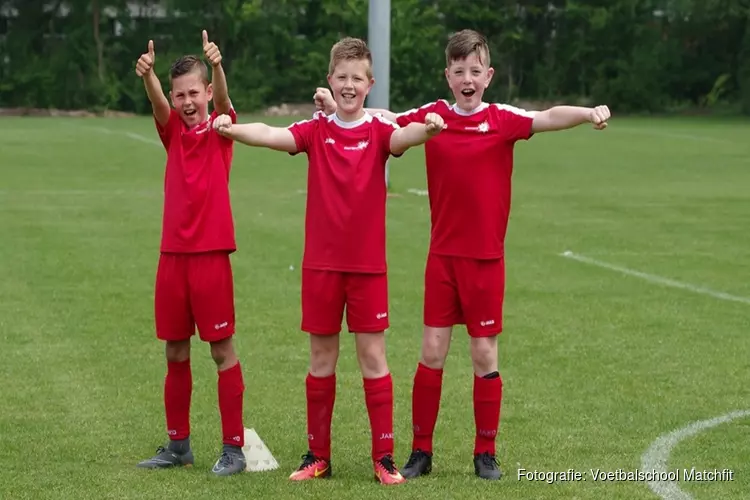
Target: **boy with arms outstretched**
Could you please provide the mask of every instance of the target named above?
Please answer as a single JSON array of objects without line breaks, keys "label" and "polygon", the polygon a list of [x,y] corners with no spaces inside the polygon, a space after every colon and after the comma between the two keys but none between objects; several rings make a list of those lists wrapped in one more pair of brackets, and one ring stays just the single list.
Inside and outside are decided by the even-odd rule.
[{"label": "boy with arms outstretched", "polygon": [[[229,178],[234,144],[214,131],[211,122],[221,113],[236,121],[236,115],[231,105],[219,50],[203,30],[203,53],[211,65],[213,82],[209,84],[207,66],[196,56],[184,56],[175,61],[170,71],[172,109],[153,70],[155,59],[153,41],[149,41],[148,50],[137,62],[136,72],[143,80],[153,111],[156,129],[167,153],[161,247],[155,286],[155,320],[157,337],[166,342],[167,371],[164,386],[164,400],[169,444],[158,448],[156,456],[138,463],[141,468],[166,468],[193,464],[189,418],[192,389],[190,358],[191,339],[197,326],[201,340],[208,342],[218,370],[218,395],[223,437],[222,453],[212,469],[216,475],[225,476],[241,472],[245,467],[245,459],[241,449],[244,443],[243,407],[244,382],[240,364],[232,344],[235,327],[233,283],[230,254],[236,250],[235,237],[229,191]],[[214,112],[208,115],[208,104],[213,98]]]},{"label": "boy with arms outstretched", "polygon": [[[401,473],[408,479],[428,474],[432,467],[433,437],[441,396],[443,369],[449,349],[453,325],[465,324],[471,340],[471,353],[474,371],[473,398],[475,424],[474,463],[476,475],[487,480],[500,479],[501,473],[496,458],[496,443],[502,396],[502,380],[498,370],[497,335],[501,334],[505,280],[504,243],[510,210],[514,144],[529,139],[534,133],[567,129],[590,122],[597,129],[604,129],[611,114],[605,105],[594,108],[559,106],[540,112],[528,112],[508,105],[484,103],[482,97],[493,76],[487,40],[473,30],[463,30],[451,36],[446,48],[446,78],[455,100],[455,105],[442,100],[400,114],[372,109],[402,126],[421,121],[427,113],[437,113],[443,117],[447,129],[425,145],[427,179],[432,225],[430,247],[425,270],[424,297],[424,325],[421,356],[414,379],[412,397],[413,442],[411,455]],[[318,89],[315,96],[316,105],[328,114],[336,111],[337,103],[326,89]]]},{"label": "boy with arms outstretched", "polygon": [[403,128],[383,118],[364,112],[363,103],[373,84],[371,54],[364,41],[345,37],[331,49],[328,79],[339,108],[330,117],[318,112],[309,120],[298,122],[287,128],[272,127],[259,123],[233,125],[229,117],[219,117],[213,124],[221,134],[248,145],[265,147],[294,154],[307,152],[309,165],[301,298],[302,306],[301,329],[309,334],[311,359],[306,382],[308,449],[301,465],[289,478],[298,481],[331,476],[331,423],[336,391],[336,365],[339,354],[339,337],[344,310],[349,331],[355,333],[356,351],[363,378],[366,405],[371,426],[374,475],[381,484],[396,484],[405,481],[393,462],[393,384],[386,360],[384,332],[389,326],[386,264],[385,219],[386,198],[385,165],[389,155],[400,156],[410,147],[421,144],[442,130],[443,122],[439,116],[431,113]]}]

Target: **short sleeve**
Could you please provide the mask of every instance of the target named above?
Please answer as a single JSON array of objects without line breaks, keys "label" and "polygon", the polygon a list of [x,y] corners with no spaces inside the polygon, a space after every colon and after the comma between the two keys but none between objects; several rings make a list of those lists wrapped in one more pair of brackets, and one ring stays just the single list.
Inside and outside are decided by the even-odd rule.
[{"label": "short sleeve", "polygon": [[[230,105],[230,111],[226,114],[230,117],[232,125],[237,123],[237,115],[235,109]],[[218,134],[220,138],[220,141],[222,144],[230,146],[234,144],[233,140]],[[214,109],[210,116],[210,121],[213,122],[219,115]]]},{"label": "short sleeve", "polygon": [[299,121],[294,123],[288,127],[294,138],[298,152],[290,153],[290,155],[295,155],[301,152],[308,152],[311,147],[315,133],[319,125],[319,120],[326,116],[318,110],[311,119]]},{"label": "short sleeve", "polygon": [[179,114],[175,109],[171,109],[167,123],[163,126],[161,126],[154,115],[154,122],[160,139],[166,151],[169,150],[172,138],[179,129],[181,120]]},{"label": "short sleeve", "polygon": [[[386,157],[392,154],[390,148],[392,134],[401,127],[397,124],[387,119],[378,113],[374,117],[373,123],[377,128],[380,149],[385,152]],[[392,156],[400,158],[401,154]]]},{"label": "short sleeve", "polygon": [[400,127],[404,127],[413,122],[423,123],[427,114],[431,112],[435,112],[437,102],[432,102],[419,107],[403,112],[396,115],[396,122]]},{"label": "short sleeve", "polygon": [[520,140],[528,140],[533,134],[532,130],[533,120],[537,112],[526,110],[503,104],[495,104],[494,107],[500,130],[503,131],[504,139],[514,142]]}]

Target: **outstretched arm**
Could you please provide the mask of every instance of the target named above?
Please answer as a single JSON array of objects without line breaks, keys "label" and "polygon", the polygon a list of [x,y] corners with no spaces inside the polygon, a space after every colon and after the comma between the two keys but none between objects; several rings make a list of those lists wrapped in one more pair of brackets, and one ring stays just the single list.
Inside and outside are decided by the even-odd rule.
[{"label": "outstretched arm", "polygon": [[442,117],[435,113],[428,113],[425,118],[425,122],[421,123],[413,122],[405,127],[395,130],[391,136],[390,143],[390,153],[397,156],[402,154],[409,148],[423,144],[432,137],[444,129],[445,125]]},{"label": "outstretched arm", "polygon": [[532,129],[534,133],[569,129],[585,123],[592,123],[595,129],[601,130],[607,127],[607,121],[610,117],[610,112],[607,106],[598,106],[594,108],[571,106],[556,106],[544,111],[537,112],[533,120]]},{"label": "outstretched arm", "polygon": [[153,41],[149,39],[148,46],[148,51],[141,55],[136,65],[136,74],[143,79],[145,88],[148,98],[152,105],[153,113],[156,120],[163,128],[168,122],[171,110],[169,102],[164,93],[158,77],[153,70],[155,60],[154,45]]},{"label": "outstretched arm", "polygon": [[397,122],[397,113],[385,109],[375,108],[365,108],[368,113],[372,115],[380,114],[388,120],[393,122]]},{"label": "outstretched arm", "polygon": [[222,57],[218,47],[214,42],[209,42],[207,33],[204,29],[202,33],[204,54],[212,68],[212,77],[213,99],[214,109],[217,114],[225,114],[230,111],[231,105],[225,73],[221,64]]},{"label": "outstretched arm", "polygon": [[291,153],[296,153],[298,150],[295,139],[291,131],[287,128],[275,127],[260,123],[232,124],[231,119],[228,115],[220,115],[213,122],[213,126],[216,131],[223,136],[249,146],[264,147],[275,150]]},{"label": "outstretched arm", "polygon": [[[314,99],[317,111],[322,111],[327,115],[335,113],[337,106],[335,101],[329,89],[320,87],[316,89]],[[377,108],[364,108],[370,115],[380,114],[386,119],[395,123],[397,120],[397,114],[389,110]]]}]

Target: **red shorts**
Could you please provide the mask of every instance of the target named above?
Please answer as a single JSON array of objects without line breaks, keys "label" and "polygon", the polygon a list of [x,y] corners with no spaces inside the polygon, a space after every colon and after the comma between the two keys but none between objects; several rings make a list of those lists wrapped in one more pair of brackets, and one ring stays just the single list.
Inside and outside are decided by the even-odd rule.
[{"label": "red shorts", "polygon": [[302,304],[302,316],[301,329],[311,334],[322,335],[340,334],[344,310],[346,309],[346,321],[349,332],[364,333],[377,333],[385,331],[389,327],[388,310],[388,295],[387,274],[383,273],[374,274],[345,272],[309,269],[304,268],[302,272],[301,300]]},{"label": "red shorts", "polygon": [[502,333],[502,323],[505,282],[505,267],[503,258],[487,260],[429,254],[425,272],[424,324],[433,327],[448,327],[458,324],[465,324],[471,337],[489,337]]},{"label": "red shorts", "polygon": [[208,253],[185,254],[162,253],[159,260],[156,278],[155,295],[155,318],[157,338],[167,341],[178,341],[190,339],[195,333],[196,324],[202,340],[209,342],[219,341],[233,335],[235,331],[235,315],[232,271],[229,254],[225,252],[206,252]]}]

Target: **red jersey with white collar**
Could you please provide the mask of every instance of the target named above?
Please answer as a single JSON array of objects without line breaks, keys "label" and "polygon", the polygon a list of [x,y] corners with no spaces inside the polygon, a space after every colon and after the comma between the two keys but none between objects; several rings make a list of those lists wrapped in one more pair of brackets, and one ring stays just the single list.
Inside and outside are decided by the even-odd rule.
[{"label": "red jersey with white collar", "polygon": [[355,122],[343,122],[335,114],[328,116],[318,111],[311,119],[298,122],[288,127],[295,139],[298,151],[308,154],[308,175],[303,268],[368,273],[386,272],[386,190],[385,165],[390,154],[390,139],[398,125],[381,117],[367,114]]},{"label": "red jersey with white collar", "polygon": [[447,127],[425,144],[427,180],[432,225],[430,251],[435,254],[482,259],[501,258],[504,254],[504,243],[510,211],[514,145],[517,141],[531,138],[534,113],[506,105],[485,103],[468,113],[442,99],[397,115],[397,123],[403,127],[412,122],[423,122],[426,114],[433,112],[441,115]]},{"label": "red jersey with white collar", "polygon": [[[211,113],[207,121],[189,129],[174,108],[170,114],[167,124],[163,127],[156,122],[157,131],[167,153],[164,187],[164,203],[162,228],[161,251],[167,253],[192,253],[214,251],[236,251],[233,217],[230,203],[229,182],[233,150],[233,141],[223,137],[213,129],[212,122],[217,116],[216,112]],[[232,109],[229,114],[236,124],[236,112]]]}]

